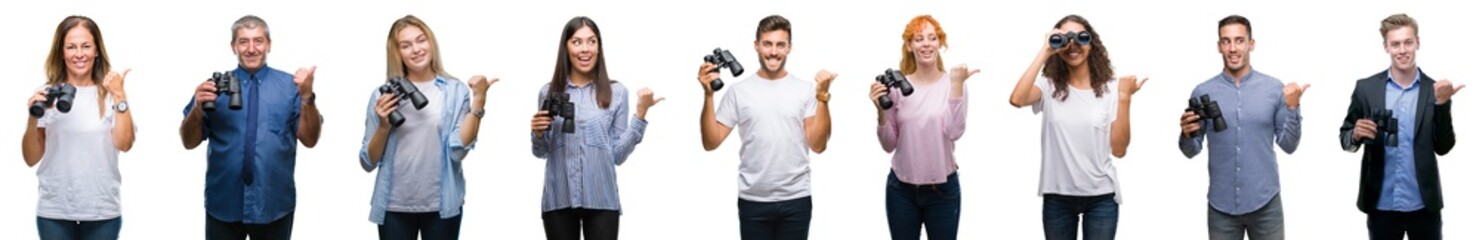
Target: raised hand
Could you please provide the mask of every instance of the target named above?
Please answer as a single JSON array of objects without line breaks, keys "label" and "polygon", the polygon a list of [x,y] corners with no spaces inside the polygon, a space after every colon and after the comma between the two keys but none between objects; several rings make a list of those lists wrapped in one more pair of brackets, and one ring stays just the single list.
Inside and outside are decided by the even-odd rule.
[{"label": "raised hand", "polygon": [[981,71],[978,69],[969,69],[966,64],[961,64],[951,69],[950,74],[950,79],[954,82],[960,83]]},{"label": "raised hand", "polygon": [[822,70],[817,73],[815,78],[817,82],[816,91],[819,93],[824,93],[828,92],[831,83],[837,76],[837,74],[826,70]]},{"label": "raised hand", "polygon": [[1434,91],[1436,98],[1436,103],[1440,105],[1445,104],[1450,100],[1452,96],[1465,87],[1465,84],[1459,84],[1455,86],[1452,82],[1446,79],[1444,79],[1439,81],[1434,84]]},{"label": "raised hand", "polygon": [[491,85],[501,80],[497,78],[492,78],[490,79],[482,75],[473,75],[467,83],[474,94],[480,96],[484,96]]},{"label": "raised hand", "polygon": [[1123,96],[1129,96],[1134,94],[1140,90],[1143,85],[1147,82],[1149,78],[1139,78],[1139,81],[1136,81],[1137,77],[1134,75],[1128,75],[1120,77],[1119,82],[1119,93]]},{"label": "raised hand", "polygon": [[645,119],[646,111],[651,107],[666,99],[663,97],[659,97],[654,99],[654,95],[652,91],[648,88],[644,88],[638,91],[637,118],[641,119]]},{"label": "raised hand", "polygon": [[712,94],[713,90],[710,86],[711,82],[720,78],[720,74],[717,72],[718,66],[708,62],[704,62],[700,67],[697,77],[697,79],[701,85],[704,90],[706,94]]},{"label": "raised hand", "polygon": [[1294,82],[1289,82],[1283,90],[1283,94],[1286,105],[1288,109],[1292,110],[1300,106],[1300,100],[1303,93],[1311,84],[1307,84],[1300,85]]},{"label": "raised hand", "polygon": [[300,97],[307,99],[313,92],[312,88],[314,80],[314,75],[316,71],[316,66],[299,68],[294,75],[294,82],[298,88]]},{"label": "raised hand", "polygon": [[124,88],[123,89],[125,79],[127,74],[132,70],[130,69],[126,69],[119,71],[111,72],[105,76],[103,85],[105,90],[109,93],[116,97],[121,97],[125,95]]}]

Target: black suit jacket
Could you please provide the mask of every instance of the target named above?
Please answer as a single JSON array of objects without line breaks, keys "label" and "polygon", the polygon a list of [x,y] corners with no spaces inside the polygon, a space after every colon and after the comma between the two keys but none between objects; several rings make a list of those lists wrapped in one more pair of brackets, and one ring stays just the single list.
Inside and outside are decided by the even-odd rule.
[{"label": "black suit jacket", "polygon": [[[1414,129],[1413,150],[1416,178],[1426,211],[1437,212],[1443,208],[1442,192],[1436,156],[1446,154],[1455,146],[1455,134],[1452,126],[1451,107],[1453,101],[1437,106],[1433,88],[1434,81],[1424,74],[1420,76],[1416,113],[1416,124]],[[1371,111],[1379,109],[1390,109],[1385,102],[1385,94],[1388,75],[1387,70],[1358,81],[1351,98],[1348,112],[1340,129],[1340,141],[1344,149],[1349,152],[1354,152],[1364,146],[1365,150],[1362,158],[1358,200],[1357,205],[1360,210],[1366,213],[1374,212],[1380,199],[1385,167],[1385,152],[1384,145],[1375,141],[1352,142],[1351,138],[1356,121],[1365,118]]]}]

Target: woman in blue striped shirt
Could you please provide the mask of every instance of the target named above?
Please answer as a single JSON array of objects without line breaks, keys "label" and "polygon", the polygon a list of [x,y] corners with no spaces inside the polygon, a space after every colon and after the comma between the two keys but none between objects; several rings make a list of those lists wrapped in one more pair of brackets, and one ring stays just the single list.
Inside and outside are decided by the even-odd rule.
[{"label": "woman in blue striped shirt", "polygon": [[[360,163],[366,172],[379,168],[371,201],[370,221],[378,225],[380,239],[417,239],[418,234],[424,239],[458,239],[465,192],[462,162],[475,143],[489,86],[498,80],[476,75],[465,85],[443,69],[435,36],[426,24],[418,18],[409,15],[393,22],[387,41],[387,78],[392,79],[403,92],[382,92],[377,89],[369,98],[363,147],[360,153]],[[425,101],[407,100],[410,94],[421,94]],[[410,107],[400,107],[402,102],[411,102]]]},{"label": "woman in blue striped shirt", "polygon": [[547,160],[542,207],[542,218],[547,238],[554,240],[566,239],[579,240],[584,229],[585,240],[616,239],[621,208],[618,194],[615,167],[623,163],[643,137],[647,123],[645,115],[647,109],[663,99],[654,99],[650,90],[644,88],[640,91],[636,112],[628,123],[628,93],[625,86],[609,79],[601,47],[600,30],[592,20],[586,17],[575,17],[567,23],[562,33],[555,71],[550,82],[539,91],[539,110],[531,120],[533,155]]}]

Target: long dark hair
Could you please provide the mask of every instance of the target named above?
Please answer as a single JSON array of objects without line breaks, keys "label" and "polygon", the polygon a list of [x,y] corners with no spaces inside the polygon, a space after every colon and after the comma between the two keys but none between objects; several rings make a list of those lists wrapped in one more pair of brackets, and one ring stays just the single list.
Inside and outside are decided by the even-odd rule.
[{"label": "long dark hair", "polygon": [[[1086,19],[1078,15],[1067,15],[1054,25],[1055,28],[1060,28],[1068,22],[1075,22],[1084,26],[1085,30],[1093,37],[1090,44],[1091,48],[1087,55],[1086,63],[1090,72],[1090,82],[1096,97],[1102,97],[1103,93],[1108,90],[1107,83],[1112,80],[1114,75],[1110,59],[1099,35]],[[1046,62],[1042,71],[1043,75],[1049,78],[1054,87],[1052,97],[1063,102],[1068,97],[1067,90],[1070,68],[1065,60],[1057,54],[1053,54]]]},{"label": "long dark hair", "polygon": [[570,63],[568,43],[575,32],[584,27],[589,27],[596,36],[598,50],[592,71],[594,76],[590,76],[596,89],[596,101],[601,108],[607,108],[610,104],[612,96],[611,81],[607,73],[604,56],[603,41],[599,28],[590,18],[583,16],[577,16],[567,22],[561,36],[554,73],[549,84],[547,96],[553,96],[564,92],[570,75],[574,74],[574,66]]}]

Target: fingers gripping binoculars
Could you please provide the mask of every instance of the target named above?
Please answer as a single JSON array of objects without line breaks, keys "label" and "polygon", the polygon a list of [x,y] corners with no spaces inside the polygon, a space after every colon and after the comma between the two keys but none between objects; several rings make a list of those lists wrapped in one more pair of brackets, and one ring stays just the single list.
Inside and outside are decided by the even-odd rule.
[{"label": "fingers gripping binoculars", "polygon": [[557,116],[564,119],[561,129],[562,133],[574,133],[576,125],[575,118],[575,113],[576,109],[574,105],[571,101],[568,93],[560,93],[547,96],[545,100],[543,101],[540,109],[547,112],[552,117]]},{"label": "fingers gripping binoculars", "polygon": [[1189,99],[1189,106],[1187,110],[1196,114],[1203,120],[1211,120],[1213,124],[1213,131],[1220,132],[1226,130],[1227,126],[1219,106],[1217,102],[1212,100],[1208,94],[1204,94],[1196,98]]},{"label": "fingers gripping binoculars", "polygon": [[[229,98],[228,103],[230,109],[234,110],[238,110],[242,108],[241,84],[240,79],[235,77],[233,73],[229,72],[214,72],[210,80],[215,86],[218,97],[226,94]],[[201,107],[206,111],[213,111],[217,108],[215,101],[201,102]]]},{"label": "fingers gripping binoculars", "polygon": [[[912,85],[901,71],[889,68],[884,73],[875,77],[875,80],[885,86],[885,93],[887,93],[893,88],[898,88],[901,92],[903,96],[913,95],[914,89]],[[890,97],[886,94],[878,98],[879,104],[883,109],[890,109],[894,104]]]},{"label": "fingers gripping binoculars", "polygon": [[1081,32],[1071,32],[1049,35],[1049,44],[1051,48],[1056,49],[1066,46],[1069,41],[1071,40],[1075,41],[1078,45],[1086,45],[1090,44],[1093,38],[1091,33],[1087,31]]},{"label": "fingers gripping binoculars", "polygon": [[[733,76],[737,77],[744,72],[743,66],[735,59],[729,51],[719,48],[715,48],[713,53],[704,57],[704,61],[708,62],[717,66],[715,72],[722,68],[728,68]],[[714,79],[710,84],[710,88],[714,91],[720,90],[724,85],[722,81],[718,79]]]},{"label": "fingers gripping binoculars", "polygon": [[1376,138],[1371,139],[1371,141],[1378,141],[1378,139],[1383,139],[1385,146],[1393,147],[1398,146],[1399,140],[1399,124],[1398,120],[1394,115],[1392,110],[1387,109],[1385,110],[1378,110],[1374,111],[1367,116],[1372,121],[1377,125],[1376,130]]},{"label": "fingers gripping binoculars", "polygon": [[63,82],[59,82],[45,88],[46,94],[46,100],[41,102],[36,102],[31,105],[28,112],[35,117],[39,117],[44,116],[46,109],[54,106],[58,111],[65,113],[70,112],[76,91],[75,87],[70,84]]},{"label": "fingers gripping binoculars", "polygon": [[[392,94],[397,101],[410,100],[414,108],[418,110],[422,109],[429,103],[428,99],[424,96],[414,84],[399,75],[388,79],[383,85],[379,87],[379,91],[383,94]],[[401,125],[405,122],[405,117],[398,111],[392,111],[388,114],[387,119],[393,127],[397,127]]]}]

